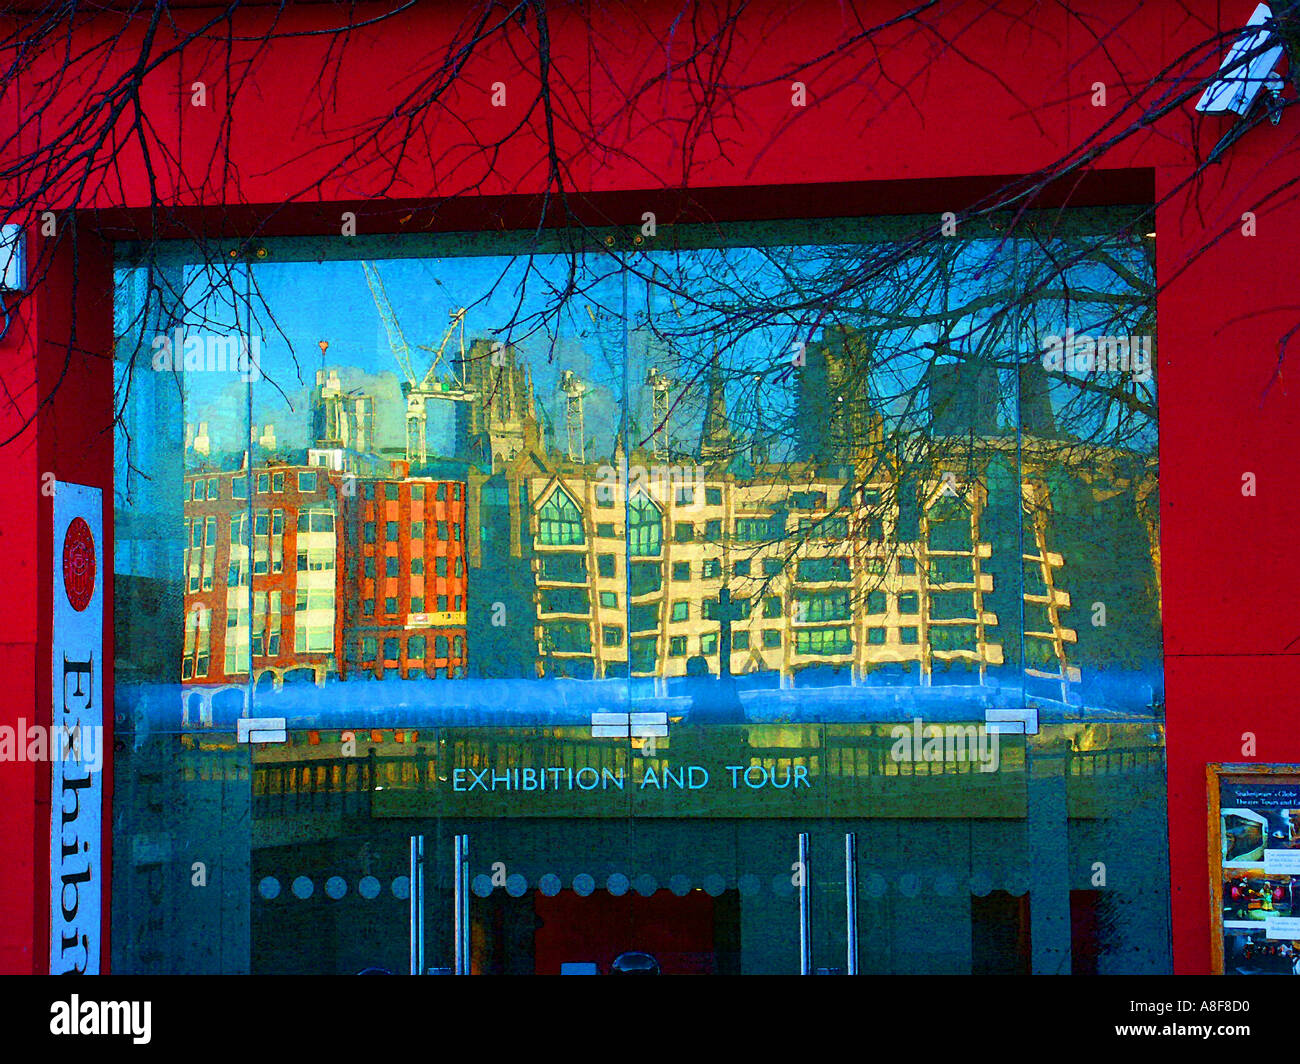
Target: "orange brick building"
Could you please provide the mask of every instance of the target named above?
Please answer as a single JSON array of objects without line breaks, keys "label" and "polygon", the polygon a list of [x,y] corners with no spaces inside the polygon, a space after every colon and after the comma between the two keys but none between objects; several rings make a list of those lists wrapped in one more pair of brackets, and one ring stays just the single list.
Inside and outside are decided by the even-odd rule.
[{"label": "orange brick building", "polygon": [[186,476],[184,555],[186,626],[180,679],[191,686],[218,686],[247,681],[251,667],[254,683],[282,684],[286,678],[322,683],[328,675],[367,670],[379,678],[396,669],[400,676],[462,675],[468,660],[466,622],[465,485],[459,481],[361,478],[323,468],[303,465],[267,466],[252,471],[199,472]]},{"label": "orange brick building", "polygon": [[402,678],[424,675],[462,676],[468,661],[466,614],[468,586],[466,550],[466,485],[460,481],[400,478],[359,480],[354,495],[344,497],[343,597],[344,657],[342,672],[361,671],[381,677],[395,669]]}]

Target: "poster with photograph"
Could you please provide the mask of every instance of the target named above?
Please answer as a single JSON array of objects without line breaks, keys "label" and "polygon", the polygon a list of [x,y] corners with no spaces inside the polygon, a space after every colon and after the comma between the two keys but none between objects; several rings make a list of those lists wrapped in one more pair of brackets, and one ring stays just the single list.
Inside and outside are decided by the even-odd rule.
[{"label": "poster with photograph", "polygon": [[1300,974],[1300,941],[1294,940],[1281,941],[1269,939],[1263,931],[1252,931],[1225,929],[1224,938],[1223,974],[1234,975],[1291,975]]},{"label": "poster with photograph", "polygon": [[1216,922],[1216,970],[1222,974],[1300,974],[1300,767],[1276,765],[1256,766],[1211,766],[1208,771],[1210,856]]},{"label": "poster with photograph", "polygon": [[1222,860],[1224,868],[1248,868],[1258,865],[1270,874],[1300,874],[1300,783],[1280,783],[1270,780],[1242,783],[1223,781],[1220,794],[1220,824]]}]

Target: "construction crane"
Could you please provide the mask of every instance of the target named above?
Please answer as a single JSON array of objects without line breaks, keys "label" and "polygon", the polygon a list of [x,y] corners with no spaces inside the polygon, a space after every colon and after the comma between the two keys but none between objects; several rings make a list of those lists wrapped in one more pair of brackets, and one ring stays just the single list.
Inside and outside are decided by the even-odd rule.
[{"label": "construction crane", "polygon": [[391,348],[405,379],[414,384],[415,376],[411,363],[409,347],[394,313],[380,277],[373,263],[369,262],[362,262],[362,267],[376,307],[386,330]]},{"label": "construction crane", "polygon": [[583,397],[588,387],[570,370],[563,370],[560,379],[560,390],[566,395],[566,423],[568,450],[568,459],[580,463],[585,462],[585,438],[584,405]]},{"label": "construction crane", "polygon": [[652,422],[654,427],[651,436],[652,452],[656,458],[666,458],[669,454],[668,434],[670,409],[669,394],[674,382],[654,367],[650,367],[647,373],[645,383],[652,391]]},{"label": "construction crane", "polygon": [[[650,438],[653,456],[661,459],[670,457],[669,421],[671,409],[670,392],[679,383],[652,365],[648,370],[644,384],[651,389],[652,403],[651,415],[653,428]],[[670,304],[680,323],[685,318],[674,297],[670,297]],[[669,357],[677,361],[671,340],[667,340]],[[663,337],[656,331],[657,336]]]},{"label": "construction crane", "polygon": [[437,372],[453,333],[459,329],[460,367],[465,365],[464,329],[465,307],[449,311],[450,323],[437,349],[419,344],[421,350],[434,351],[434,357],[428,371],[418,380],[412,363],[411,350],[394,312],[374,263],[362,262],[363,270],[378,312],[386,330],[390,346],[402,377],[401,388],[406,400],[406,457],[413,464],[423,464],[428,459],[427,436],[427,401],[431,399],[465,402],[473,401],[475,394],[454,371],[445,379],[440,379]]}]

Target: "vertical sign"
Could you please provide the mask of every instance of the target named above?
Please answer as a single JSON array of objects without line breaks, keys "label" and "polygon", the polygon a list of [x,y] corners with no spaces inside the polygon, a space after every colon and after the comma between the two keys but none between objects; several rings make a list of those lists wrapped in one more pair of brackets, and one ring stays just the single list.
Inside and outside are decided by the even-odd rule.
[{"label": "vertical sign", "polygon": [[1207,767],[1213,940],[1211,947],[1215,974],[1300,974],[1300,765],[1216,765]]},{"label": "vertical sign", "polygon": [[103,585],[107,560],[103,557],[102,494],[99,488],[56,482],[53,500],[53,593],[52,638],[53,698],[49,752],[51,763],[51,903],[50,974],[98,974],[100,967],[102,871],[101,825],[102,821],[103,711],[102,661],[103,647]]}]

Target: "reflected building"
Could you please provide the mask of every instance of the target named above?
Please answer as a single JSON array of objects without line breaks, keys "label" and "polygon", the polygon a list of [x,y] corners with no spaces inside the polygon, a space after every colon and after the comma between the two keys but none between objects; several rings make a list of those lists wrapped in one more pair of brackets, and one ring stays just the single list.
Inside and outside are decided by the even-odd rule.
[{"label": "reflected building", "polygon": [[216,686],[253,680],[278,686],[287,679],[308,679],[321,684],[331,675],[462,675],[467,665],[465,531],[465,483],[408,477],[403,462],[387,477],[359,476],[326,466],[332,451],[314,450],[318,464],[269,465],[247,470],[194,474],[186,477],[185,527],[185,631],[181,681]]},{"label": "reflected building", "polygon": [[541,448],[541,430],[534,396],[531,368],[521,361],[515,346],[477,337],[472,342],[465,356],[463,377],[466,389],[474,394],[470,401],[456,404],[456,454],[490,470],[501,468],[525,450]]},{"label": "reflected building", "polygon": [[[959,668],[975,683],[1004,659],[997,618],[983,601],[993,582],[983,570],[993,550],[979,530],[984,497],[929,506],[918,538],[900,539],[894,482],[882,480],[864,485],[822,476],[810,465],[757,470],[747,478],[717,467],[700,466],[685,484],[667,478],[628,488],[597,470],[558,466],[524,478],[537,622],[538,663],[541,674],[686,676],[691,659],[703,660],[709,674],[767,675],[773,684],[787,684],[807,669],[827,671],[844,684],[884,679],[906,683]],[[1040,659],[1061,661],[1074,633],[1057,618],[1044,634]]]},{"label": "reflected building", "polygon": [[181,681],[207,685],[273,681],[277,686],[288,677],[321,681],[337,669],[337,649],[342,637],[342,554],[338,537],[338,500],[342,485],[342,475],[309,465],[265,465],[248,470],[196,472],[185,477],[185,631]]},{"label": "reflected building", "polygon": [[311,433],[317,449],[353,451],[362,454],[370,452],[373,447],[374,417],[374,398],[356,389],[345,392],[337,370],[318,370],[311,405]]},{"label": "reflected building", "polygon": [[404,678],[439,675],[462,677],[468,662],[466,621],[467,597],[465,486],[464,482],[396,476],[360,479],[355,492],[343,499],[343,523],[347,562],[344,574],[344,676],[360,674],[381,678],[392,672]]},{"label": "reflected building", "polygon": [[851,466],[861,459],[866,448],[880,445],[882,438],[882,421],[870,392],[872,353],[869,341],[861,331],[844,326],[831,326],[801,351],[803,365],[796,365],[796,427],[799,459],[818,463],[828,468]]},{"label": "reflected building", "polygon": [[[287,679],[323,683],[329,677],[463,675],[468,662],[465,481],[411,476],[409,463],[373,454],[374,399],[356,389],[346,392],[337,370],[319,371],[311,397],[311,446],[249,468],[249,452],[226,460],[237,469],[216,469],[204,422],[190,451],[191,470],[185,477],[185,625],[181,679],[189,685],[218,687],[249,682],[280,687]],[[275,447],[274,429],[263,429],[260,445]]]},{"label": "reflected building", "polygon": [[[976,388],[963,388],[962,366],[930,381],[931,423],[904,451],[928,454],[924,463],[898,461],[897,448],[885,449],[882,417],[869,406],[867,386],[852,376],[864,353],[853,336],[839,331],[810,348],[798,402],[820,428],[801,437],[809,457],[786,463],[747,463],[742,439],[728,421],[720,373],[712,371],[698,460],[668,466],[650,450],[624,454],[619,441],[610,462],[581,462],[537,447],[517,454],[504,471],[470,483],[480,534],[471,564],[501,575],[483,608],[529,614],[532,633],[491,631],[471,613],[470,624],[496,642],[493,674],[578,677],[730,675],[775,688],[809,684],[967,686],[1014,683],[1035,697],[1078,704],[1087,698],[1084,670],[1100,681],[1108,666],[1140,668],[1160,652],[1154,473],[1139,455],[1064,445],[1035,403],[1037,434],[997,432],[997,379],[974,371]],[[1109,622],[1094,606],[1110,602]]]}]

